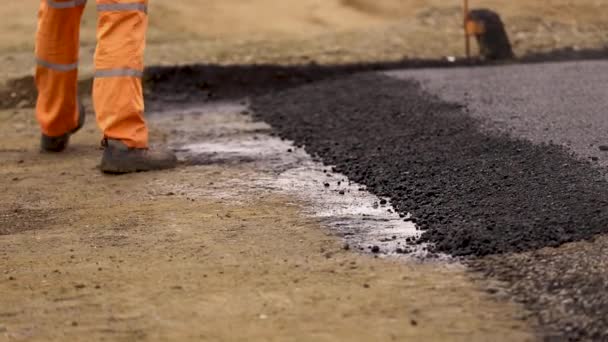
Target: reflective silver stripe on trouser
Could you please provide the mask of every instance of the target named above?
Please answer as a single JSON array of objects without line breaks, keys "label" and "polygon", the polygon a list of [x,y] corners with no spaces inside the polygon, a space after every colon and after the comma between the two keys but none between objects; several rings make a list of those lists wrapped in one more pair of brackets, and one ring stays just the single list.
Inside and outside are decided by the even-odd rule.
[{"label": "reflective silver stripe on trouser", "polygon": [[143,3],[126,3],[122,4],[101,4],[97,5],[97,9],[99,12],[118,11],[139,11],[147,13],[147,5]]},{"label": "reflective silver stripe on trouser", "polygon": [[61,2],[56,1],[52,0],[46,0],[47,5],[52,8],[59,9],[72,8],[81,6],[86,4],[87,0],[76,0]]},{"label": "reflective silver stripe on trouser", "polygon": [[61,64],[53,63],[37,58],[36,59],[36,63],[39,65],[52,70],[66,72],[70,71],[75,70],[77,69],[79,64],[78,62],[70,64]]},{"label": "reflective silver stripe on trouser", "polygon": [[118,77],[137,77],[141,78],[143,76],[143,72],[139,70],[126,68],[120,69],[109,69],[97,70],[95,73],[95,78]]}]

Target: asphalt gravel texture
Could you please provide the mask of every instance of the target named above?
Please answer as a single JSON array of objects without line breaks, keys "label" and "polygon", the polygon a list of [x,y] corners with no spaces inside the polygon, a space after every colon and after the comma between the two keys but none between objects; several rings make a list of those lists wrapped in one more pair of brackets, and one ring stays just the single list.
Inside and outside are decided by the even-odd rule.
[{"label": "asphalt gravel texture", "polygon": [[293,141],[321,160],[378,195],[389,197],[397,211],[411,213],[424,232],[421,242],[433,242],[435,251],[460,256],[480,274],[503,281],[509,294],[532,311],[540,326],[540,332],[548,340],[608,340],[607,322],[608,312],[608,257],[604,233],[608,232],[608,186],[603,159],[608,157],[600,148],[608,129],[608,96],[604,96],[607,62],[598,61],[477,68],[414,70],[384,73],[370,73],[319,82],[255,98],[252,107],[257,117],[271,124],[279,136]]},{"label": "asphalt gravel texture", "polygon": [[583,160],[593,161],[604,174],[608,169],[608,153],[604,150],[608,143],[608,61],[587,61],[583,62],[551,63],[534,65],[516,65],[497,67],[438,69],[430,69],[388,72],[390,76],[407,80],[418,80],[425,90],[438,96],[445,101],[465,104],[471,117],[482,120],[483,129],[507,132],[517,138],[525,139],[537,144],[546,143],[563,146],[574,152]]},{"label": "asphalt gravel texture", "polygon": [[470,268],[487,277],[494,278],[504,281],[513,299],[524,304],[533,315],[540,327],[541,333],[547,341],[608,341],[608,273],[608,236],[604,235],[588,241],[565,245],[560,248],[549,248],[521,253],[505,255],[494,255],[479,259],[472,259],[467,262]]},{"label": "asphalt gravel texture", "polygon": [[499,253],[526,251],[590,238],[597,234],[608,232],[608,184],[599,172],[588,163],[574,158],[571,152],[557,145],[539,145],[504,134],[491,135],[483,131],[478,120],[471,116],[464,105],[446,102],[424,91],[416,81],[393,79],[379,74],[366,74],[328,82],[321,82],[260,98],[254,101],[253,110],[262,119],[270,123],[281,137],[291,139],[354,181],[364,184],[376,195],[390,197],[397,211],[411,212],[424,233],[421,242],[433,242],[435,251],[458,256],[480,256]]}]

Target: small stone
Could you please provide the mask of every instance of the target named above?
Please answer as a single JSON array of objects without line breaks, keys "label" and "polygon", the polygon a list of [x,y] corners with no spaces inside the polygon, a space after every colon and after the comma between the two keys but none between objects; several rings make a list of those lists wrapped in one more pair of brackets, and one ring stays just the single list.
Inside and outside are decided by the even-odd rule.
[{"label": "small stone", "polygon": [[413,326],[417,326],[418,324],[419,323],[415,320],[413,318],[410,322],[411,325]]},{"label": "small stone", "polygon": [[380,201],[380,205],[386,205],[387,204],[387,200],[385,199],[381,199]]},{"label": "small stone", "polygon": [[343,250],[347,251],[350,250],[350,245],[347,243],[345,243],[343,247]]},{"label": "small stone", "polygon": [[495,288],[487,288],[486,291],[488,294],[495,294],[499,292],[499,290]]},{"label": "small stone", "polygon": [[598,147],[600,151],[608,151],[608,145],[601,145]]},{"label": "small stone", "polygon": [[331,186],[330,185],[329,183],[328,183],[324,183],[324,185],[326,188]]},{"label": "small stone", "polygon": [[373,254],[374,253],[379,253],[380,251],[380,247],[378,246],[373,246],[371,250]]},{"label": "small stone", "polygon": [[340,195],[344,195],[345,193],[345,191],[344,190],[340,190],[339,193]]},{"label": "small stone", "polygon": [[75,287],[77,289],[82,289],[86,287],[86,285],[84,284],[76,284]]},{"label": "small stone", "polygon": [[16,106],[16,108],[21,109],[25,108],[31,105],[29,101],[24,99],[24,100],[19,101]]}]

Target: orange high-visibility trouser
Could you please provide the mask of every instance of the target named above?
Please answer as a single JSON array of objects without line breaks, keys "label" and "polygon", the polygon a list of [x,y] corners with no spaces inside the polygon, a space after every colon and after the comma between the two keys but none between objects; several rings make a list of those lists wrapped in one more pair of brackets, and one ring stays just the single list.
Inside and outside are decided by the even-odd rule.
[{"label": "orange high-visibility trouser", "polygon": [[[93,100],[98,124],[103,131],[104,137],[119,140],[133,148],[146,148],[148,143],[148,130],[143,116],[144,104],[141,80],[143,69],[143,57],[147,24],[147,0],[97,0],[98,19],[97,38],[97,46],[95,56],[95,78],[93,88]],[[80,21],[87,0],[41,0],[36,45],[36,83],[38,91],[36,114],[43,133],[48,136],[60,136],[73,130],[78,124],[77,74],[78,70]]]}]

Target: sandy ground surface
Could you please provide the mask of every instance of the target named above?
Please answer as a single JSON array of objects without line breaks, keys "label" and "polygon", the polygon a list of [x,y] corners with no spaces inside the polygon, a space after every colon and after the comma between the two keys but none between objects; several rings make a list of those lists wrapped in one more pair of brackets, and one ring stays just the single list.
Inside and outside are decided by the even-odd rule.
[{"label": "sandy ground surface", "polygon": [[[182,166],[176,171],[113,177],[102,176],[97,170],[99,135],[91,118],[68,152],[60,157],[37,152],[38,132],[30,108],[0,110],[0,294],[0,340],[280,340],[466,340],[530,340],[530,323],[521,320],[529,315],[520,307],[499,296],[490,296],[481,289],[493,286],[480,279],[473,280],[459,265],[399,263],[343,250],[341,240],[333,236],[320,223],[303,215],[307,202],[265,189],[235,189],[231,180],[258,176],[260,171],[246,163]],[[441,1],[355,0],[257,1],[219,0],[197,1],[151,1],[151,24],[147,62],[151,65],[202,63],[220,64],[297,63],[345,64],[366,61],[393,61],[408,57],[435,58],[463,53],[458,4]],[[608,2],[587,0],[522,1],[477,1],[474,6],[487,6],[502,12],[518,55],[563,47],[604,48],[608,22]],[[5,3],[0,9],[0,81],[29,74],[33,66],[32,48],[37,0]],[[91,2],[83,21],[82,76],[90,75],[94,38],[95,13]],[[190,122],[174,123],[152,118],[154,141],[164,141]]]},{"label": "sandy ground surface", "polygon": [[[97,135],[91,120],[64,155],[47,155],[38,153],[36,125],[29,110],[0,111],[0,152],[3,162],[0,179],[0,293],[0,340],[17,341],[113,340],[118,341],[147,340],[315,341],[374,340],[528,340],[532,336],[523,320],[524,311],[507,301],[487,295],[457,264],[428,264],[395,262],[343,250],[343,243],[316,221],[301,213],[308,205],[299,199],[258,187],[234,187],[234,180],[259,178],[262,171],[242,162],[180,167],[176,171],[129,175],[120,177],[104,176],[96,170],[99,154]],[[240,113],[209,119],[200,114],[176,120],[151,116],[155,141],[194,125],[217,127],[229,125]]]}]

